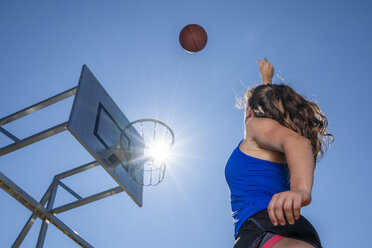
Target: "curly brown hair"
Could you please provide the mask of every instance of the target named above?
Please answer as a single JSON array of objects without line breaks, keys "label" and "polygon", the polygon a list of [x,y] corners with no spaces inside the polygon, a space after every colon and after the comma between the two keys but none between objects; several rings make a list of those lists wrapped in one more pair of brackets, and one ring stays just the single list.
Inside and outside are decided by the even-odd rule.
[{"label": "curly brown hair", "polygon": [[315,161],[322,157],[325,151],[334,140],[334,136],[327,132],[328,120],[317,104],[306,99],[288,86],[283,84],[266,84],[255,87],[249,90],[245,93],[246,107],[250,106],[254,112],[254,116],[260,118],[269,118],[274,120],[286,127],[298,133],[307,138],[311,141],[312,149]]}]

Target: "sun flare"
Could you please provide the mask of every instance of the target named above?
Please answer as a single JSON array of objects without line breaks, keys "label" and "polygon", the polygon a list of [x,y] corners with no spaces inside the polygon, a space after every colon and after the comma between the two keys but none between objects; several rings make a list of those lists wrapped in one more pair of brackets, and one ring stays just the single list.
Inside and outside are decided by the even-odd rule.
[{"label": "sun flare", "polygon": [[166,162],[170,155],[170,147],[168,143],[158,141],[151,144],[149,146],[147,150],[147,155],[157,163],[162,163]]}]

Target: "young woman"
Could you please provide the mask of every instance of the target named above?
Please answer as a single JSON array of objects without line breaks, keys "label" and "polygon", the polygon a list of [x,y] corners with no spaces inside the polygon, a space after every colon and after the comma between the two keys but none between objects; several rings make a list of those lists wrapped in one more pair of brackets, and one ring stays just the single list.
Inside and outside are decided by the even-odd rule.
[{"label": "young woman", "polygon": [[311,201],[311,194],[315,166],[318,156],[322,155],[327,145],[333,141],[333,135],[327,132],[327,119],[316,104],[305,99],[288,86],[272,84],[274,69],[265,57],[264,62],[258,60],[263,84],[247,91],[245,95],[245,137],[233,152],[226,165],[225,174],[231,193],[231,201],[235,230],[235,241],[234,248],[288,248],[292,247],[301,248],[322,248],[316,229],[300,213],[301,207],[309,205]]}]

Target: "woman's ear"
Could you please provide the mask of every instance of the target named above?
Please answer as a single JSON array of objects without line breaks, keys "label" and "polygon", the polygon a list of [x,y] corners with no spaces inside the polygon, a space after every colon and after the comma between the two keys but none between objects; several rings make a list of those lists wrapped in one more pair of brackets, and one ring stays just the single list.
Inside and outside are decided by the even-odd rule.
[{"label": "woman's ear", "polygon": [[246,110],[246,116],[249,118],[253,116],[253,112],[252,108],[248,105],[247,109]]},{"label": "woman's ear", "polygon": [[248,105],[245,112],[245,124],[252,116],[253,118],[253,111],[249,105]]}]

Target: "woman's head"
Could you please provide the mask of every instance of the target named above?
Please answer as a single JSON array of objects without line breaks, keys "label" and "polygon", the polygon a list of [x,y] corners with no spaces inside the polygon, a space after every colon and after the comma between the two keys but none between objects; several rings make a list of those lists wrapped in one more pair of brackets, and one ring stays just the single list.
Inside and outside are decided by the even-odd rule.
[{"label": "woman's head", "polygon": [[270,118],[278,122],[282,125],[298,133],[307,138],[311,141],[315,162],[319,154],[322,155],[329,144],[332,143],[334,138],[332,134],[327,133],[328,122],[318,105],[307,100],[288,86],[283,84],[267,84],[258,86],[249,90],[245,93],[246,107],[250,107],[252,109],[254,117],[263,118]]}]

